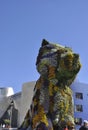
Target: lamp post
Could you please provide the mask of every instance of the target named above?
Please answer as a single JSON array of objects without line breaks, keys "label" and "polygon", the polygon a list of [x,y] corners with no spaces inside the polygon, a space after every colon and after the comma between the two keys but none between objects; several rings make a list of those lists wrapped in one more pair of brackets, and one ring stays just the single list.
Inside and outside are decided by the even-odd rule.
[{"label": "lamp post", "polygon": [[14,104],[13,99],[10,104],[10,127],[12,127],[12,112]]}]

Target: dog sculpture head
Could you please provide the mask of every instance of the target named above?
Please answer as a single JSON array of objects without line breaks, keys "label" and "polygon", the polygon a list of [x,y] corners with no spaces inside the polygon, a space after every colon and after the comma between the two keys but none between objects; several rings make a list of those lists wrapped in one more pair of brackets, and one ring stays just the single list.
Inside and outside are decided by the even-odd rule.
[{"label": "dog sculpture head", "polygon": [[[79,55],[73,52],[71,48],[62,46],[58,44],[54,44],[50,43],[44,39],[42,42],[41,49],[40,47],[39,53],[37,59],[36,66],[37,64],[37,69],[41,76],[43,76],[43,77],[48,79],[49,77],[50,79],[51,80],[56,79],[56,82],[60,81],[59,82],[60,86],[61,84],[70,85],[73,81],[75,78],[81,67],[79,56]],[[48,70],[52,71],[52,74],[48,72],[50,71]],[[54,74],[56,75],[53,75]]]}]

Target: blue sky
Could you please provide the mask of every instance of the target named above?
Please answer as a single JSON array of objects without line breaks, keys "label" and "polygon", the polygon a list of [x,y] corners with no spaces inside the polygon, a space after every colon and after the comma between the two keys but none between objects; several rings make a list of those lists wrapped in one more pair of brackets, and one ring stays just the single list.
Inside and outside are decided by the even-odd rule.
[{"label": "blue sky", "polygon": [[82,65],[82,67],[77,77],[79,81],[84,83],[88,83],[88,29],[88,0],[34,0],[0,0],[0,87],[13,87],[15,93],[21,91],[22,87],[22,84],[25,82],[34,81],[38,79],[39,75],[36,69],[36,65],[35,64],[39,49],[40,48],[42,39],[44,38],[51,42],[59,43],[70,47],[76,52],[79,53]]}]

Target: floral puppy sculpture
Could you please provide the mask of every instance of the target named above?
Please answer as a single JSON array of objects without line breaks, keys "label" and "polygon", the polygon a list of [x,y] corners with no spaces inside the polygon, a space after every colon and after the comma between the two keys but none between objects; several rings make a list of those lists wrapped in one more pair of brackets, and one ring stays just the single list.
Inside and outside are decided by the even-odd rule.
[{"label": "floral puppy sculpture", "polygon": [[37,69],[40,74],[40,78],[37,81],[34,89],[34,93],[32,103],[28,112],[20,129],[29,130],[59,130],[63,128],[64,126],[68,126],[68,128],[74,126],[74,109],[72,97],[72,91],[70,87],[71,84],[74,80],[81,67],[79,56],[79,55],[73,52],[70,48],[62,46],[58,44],[54,44],[50,43],[44,39],[42,42],[41,48],[40,48],[36,63]]}]

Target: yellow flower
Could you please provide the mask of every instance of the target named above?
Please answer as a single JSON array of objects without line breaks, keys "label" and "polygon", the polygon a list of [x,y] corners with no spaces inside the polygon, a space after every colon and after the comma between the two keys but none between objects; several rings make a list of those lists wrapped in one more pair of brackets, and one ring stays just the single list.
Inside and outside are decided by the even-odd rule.
[{"label": "yellow flower", "polygon": [[55,67],[49,66],[49,72],[48,76],[49,80],[53,78],[55,78]]},{"label": "yellow flower", "polygon": [[39,89],[40,89],[43,83],[43,78],[39,78],[39,79],[36,83],[36,88]]},{"label": "yellow flower", "polygon": [[56,92],[59,90],[57,86],[55,86],[54,89],[55,93]]},{"label": "yellow flower", "polygon": [[61,68],[64,68],[65,70],[66,67],[64,63],[64,61],[65,60],[61,59],[60,64]]},{"label": "yellow flower", "polygon": [[38,109],[38,113],[34,116],[33,121],[33,128],[35,128],[37,124],[37,123],[41,122],[45,123],[46,126],[48,126],[48,120],[44,111],[44,109],[40,104],[38,108],[40,109]]},{"label": "yellow flower", "polygon": [[35,98],[33,102],[35,106],[36,104],[37,106],[37,100]]},{"label": "yellow flower", "polygon": [[54,84],[50,83],[49,88],[49,95],[52,96],[53,94],[53,85]]}]

